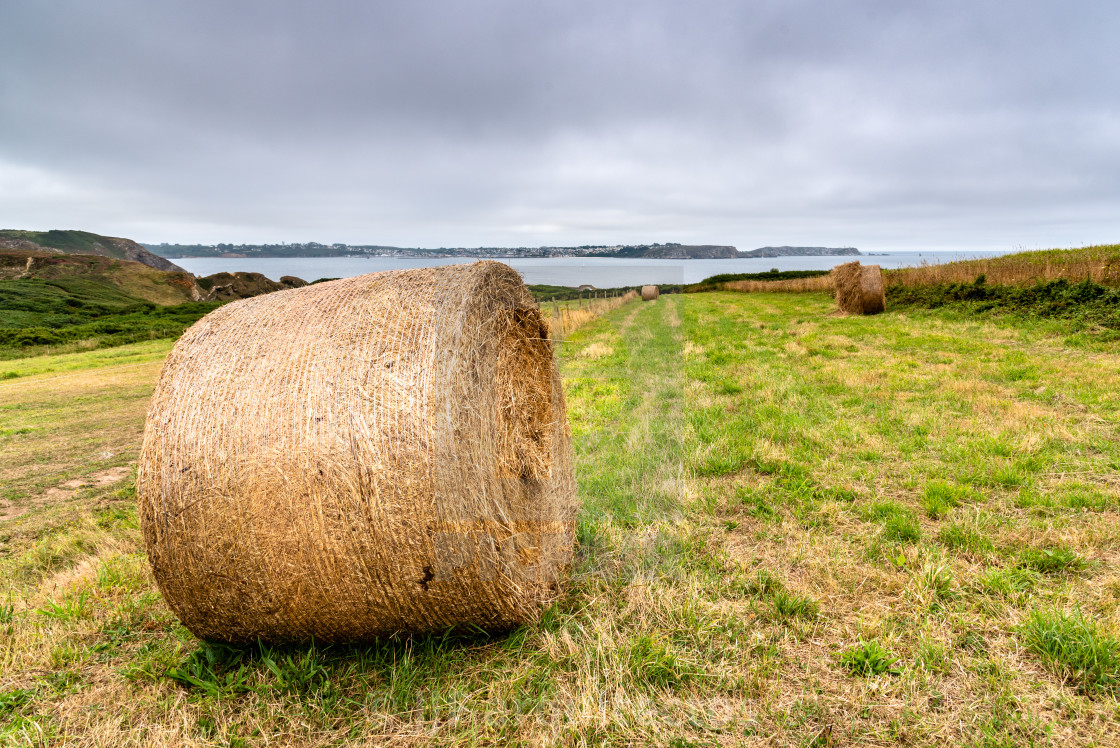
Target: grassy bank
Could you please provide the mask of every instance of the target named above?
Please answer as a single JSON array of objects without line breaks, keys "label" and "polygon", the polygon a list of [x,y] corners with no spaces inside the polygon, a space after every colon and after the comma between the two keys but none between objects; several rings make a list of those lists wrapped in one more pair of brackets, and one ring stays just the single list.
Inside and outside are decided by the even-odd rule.
[{"label": "grassy bank", "polygon": [[[1076,249],[1055,249],[1015,253],[987,259],[968,260],[937,264],[923,264],[913,267],[883,270],[886,288],[972,285],[981,277],[988,285],[1027,286],[1052,283],[1058,281],[1072,285],[1085,282],[1108,287],[1120,287],[1120,244],[1087,247]],[[828,274],[781,279],[740,279],[722,283],[723,289],[744,292],[834,292],[832,279]]]},{"label": "grassy bank", "polygon": [[1073,284],[1064,279],[1040,282],[1028,285],[991,285],[982,274],[974,282],[925,285],[895,285],[887,288],[887,301],[892,307],[937,309],[946,307],[958,316],[991,315],[1012,315],[1037,320],[1060,319],[1066,327],[1079,333],[1091,335],[1095,342],[1106,344],[1120,339],[1120,288],[1104,286],[1088,280]]},{"label": "grassy bank", "polygon": [[885,273],[887,285],[920,286],[972,283],[982,274],[989,284],[1010,285],[1023,285],[1060,280],[1075,283],[1086,281],[1113,287],[1120,286],[1120,243],[1069,249],[1054,249],[1020,252],[987,259],[970,260],[890,270]]},{"label": "grassy bank", "polygon": [[1120,725],[1120,570],[1120,353],[1068,348],[1053,330],[1026,319],[995,325],[934,308],[869,317],[828,317],[833,302],[823,295],[713,293],[669,296],[612,310],[571,334],[561,351],[582,497],[578,559],[566,594],[538,625],[495,638],[419,637],[366,647],[230,649],[199,644],[177,623],[152,584],[137,528],[131,478],[146,402],[167,342],[102,351],[13,362],[22,376],[0,384],[0,474],[4,487],[0,539],[0,743],[103,745],[700,745],[895,743],[926,745],[1114,744]]},{"label": "grassy bank", "polygon": [[123,293],[109,285],[84,278],[67,278],[49,281],[33,280],[0,280],[0,359],[7,359],[120,345],[150,339],[176,338],[188,327],[219,304],[191,302],[168,306],[161,306]]}]

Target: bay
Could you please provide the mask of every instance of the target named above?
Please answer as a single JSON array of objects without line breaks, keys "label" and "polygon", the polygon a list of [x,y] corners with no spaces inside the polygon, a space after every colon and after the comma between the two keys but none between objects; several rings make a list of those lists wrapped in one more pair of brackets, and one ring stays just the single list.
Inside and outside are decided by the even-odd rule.
[{"label": "bay", "polygon": [[[857,259],[864,264],[878,264],[885,268],[893,268],[942,263],[965,259],[993,257],[1014,251],[932,251],[865,254],[860,256],[796,256],[769,258],[671,260],[632,258],[499,258],[521,273],[526,283],[566,286],[592,285],[599,288],[605,288],[651,284],[673,284],[694,283],[716,274],[765,272],[774,268],[781,270],[827,270],[837,265]],[[275,281],[284,276],[295,276],[309,281],[324,278],[341,278],[388,270],[448,265],[476,261],[470,258],[344,257],[300,257],[296,258],[179,258],[171,260],[198,277],[220,272],[258,272]]]}]

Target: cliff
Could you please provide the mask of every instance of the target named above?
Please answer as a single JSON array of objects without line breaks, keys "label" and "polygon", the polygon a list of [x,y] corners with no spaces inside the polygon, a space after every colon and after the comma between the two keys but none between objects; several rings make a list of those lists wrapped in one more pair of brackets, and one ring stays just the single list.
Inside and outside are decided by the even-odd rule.
[{"label": "cliff", "polygon": [[673,246],[652,247],[644,256],[651,258],[678,259],[705,259],[734,258],[738,256],[736,248],[732,246],[720,245],[680,245]]},{"label": "cliff", "polygon": [[853,247],[836,248],[822,247],[802,247],[782,246],[776,247],[768,246],[752,250],[739,252],[738,257],[773,257],[796,256],[840,256],[861,255],[860,251]]}]

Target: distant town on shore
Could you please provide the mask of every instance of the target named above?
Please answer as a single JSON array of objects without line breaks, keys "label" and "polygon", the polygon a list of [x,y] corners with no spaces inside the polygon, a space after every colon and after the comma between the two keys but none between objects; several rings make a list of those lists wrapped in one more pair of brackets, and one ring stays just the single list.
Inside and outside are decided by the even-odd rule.
[{"label": "distant town on shore", "polygon": [[373,245],[324,244],[309,242],[253,245],[223,243],[214,245],[186,244],[143,244],[150,252],[165,258],[223,257],[228,258],[257,257],[406,257],[421,258],[444,257],[540,258],[577,257],[670,259],[721,259],[796,256],[832,256],[861,255],[855,247],[816,247],[770,246],[744,251],[728,245],[686,245],[677,243],[625,245],[585,245],[570,247],[518,247],[434,248],[428,249]]}]

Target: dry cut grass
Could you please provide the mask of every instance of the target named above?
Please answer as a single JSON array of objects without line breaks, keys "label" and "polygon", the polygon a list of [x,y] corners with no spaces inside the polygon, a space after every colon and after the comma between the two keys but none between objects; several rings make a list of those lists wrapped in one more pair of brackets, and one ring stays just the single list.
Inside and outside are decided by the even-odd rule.
[{"label": "dry cut grass", "polygon": [[834,282],[831,275],[817,276],[817,277],[775,281],[755,281],[749,280],[728,282],[723,284],[723,289],[728,290],[749,293],[762,292],[796,293],[811,292],[816,291],[834,293]]},{"label": "dry cut grass", "polygon": [[549,323],[552,339],[562,340],[572,333],[595,319],[639,298],[639,294],[632,290],[620,296],[612,297],[592,297],[586,300],[580,299],[575,301],[555,302],[546,302],[541,305],[542,314]]}]

